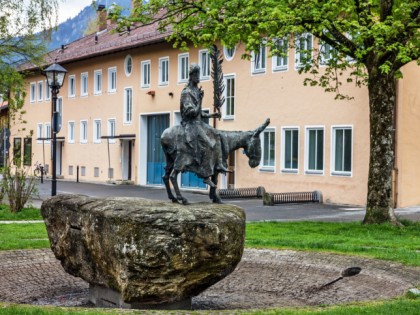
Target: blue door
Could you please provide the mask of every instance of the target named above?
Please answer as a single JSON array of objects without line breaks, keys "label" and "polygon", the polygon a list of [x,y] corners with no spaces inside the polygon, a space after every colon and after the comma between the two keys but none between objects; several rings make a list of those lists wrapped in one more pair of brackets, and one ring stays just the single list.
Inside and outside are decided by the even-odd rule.
[{"label": "blue door", "polygon": [[163,114],[159,115],[151,115],[147,117],[147,184],[154,185],[163,185],[162,177],[164,174],[164,168],[166,163],[163,151],[160,142],[161,135],[165,129],[169,127],[169,114]]},{"label": "blue door", "polygon": [[[206,189],[207,185],[203,183],[203,179],[198,178],[194,173],[188,172],[184,172],[186,173],[182,173],[181,180],[181,187],[186,188],[191,188]],[[203,118],[203,121],[209,124],[209,119],[207,118]]]}]

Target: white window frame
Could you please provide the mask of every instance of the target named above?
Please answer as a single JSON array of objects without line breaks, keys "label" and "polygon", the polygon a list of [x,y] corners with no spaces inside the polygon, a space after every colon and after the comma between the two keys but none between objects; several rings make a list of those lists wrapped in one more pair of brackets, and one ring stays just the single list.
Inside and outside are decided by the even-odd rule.
[{"label": "white window frame", "polygon": [[48,101],[51,99],[51,89],[48,84],[48,82],[49,81],[45,80],[45,100]]},{"label": "white window frame", "polygon": [[[109,118],[107,122],[107,136],[115,136],[116,134],[116,119],[114,118]],[[108,142],[111,144],[115,144],[116,142],[116,138],[108,138]]]},{"label": "white window frame", "polygon": [[278,55],[276,55],[276,54],[272,56],[272,71],[275,72],[281,72],[286,71],[288,70],[289,60],[289,39],[287,38],[283,38],[281,39],[276,39],[276,44],[274,44],[278,47],[280,45],[282,50],[286,49],[286,56]]},{"label": "white window frame", "polygon": [[112,67],[108,68],[108,93],[115,93],[117,90],[117,67]]},{"label": "white window frame", "polygon": [[210,53],[208,49],[201,49],[203,50],[199,50],[199,56],[200,76],[200,80],[204,81],[209,80],[210,80],[211,74],[211,66]]},{"label": "white window frame", "polygon": [[[123,120],[124,124],[130,124],[132,123],[133,113],[133,88],[131,87],[125,87],[124,90],[124,98],[123,105],[124,103],[123,115],[124,119]],[[127,102],[128,98],[128,92],[129,90],[131,94],[130,103]]]},{"label": "white window frame", "polygon": [[[228,48],[224,46],[223,49],[223,53],[226,60],[227,61],[229,61],[233,60],[236,52],[236,46],[233,48]],[[231,52],[232,51],[234,52]]]},{"label": "white window frame", "polygon": [[81,120],[80,123],[80,142],[81,144],[85,144],[88,143],[88,121],[86,120]]},{"label": "white window frame", "polygon": [[75,98],[76,96],[76,79],[75,75],[70,75],[68,79],[68,97],[71,98]]},{"label": "white window frame", "polygon": [[[272,127],[268,128],[267,128],[260,134],[261,144],[261,149],[262,154],[261,155],[261,159],[260,163],[259,170],[262,171],[274,172],[276,167],[276,154],[277,156],[276,149],[276,128]],[[274,151],[273,149],[274,156],[273,165],[265,165],[264,162],[264,154],[265,148],[264,137],[265,133],[273,133],[274,135]]]},{"label": "white window frame", "polygon": [[102,69],[100,69],[94,71],[94,95],[101,95],[102,93],[103,78],[102,75]]},{"label": "white window frame", "polygon": [[[52,134],[51,125],[51,124],[52,123],[48,122],[44,124],[45,128],[44,129],[45,135],[44,133],[44,138],[48,138],[50,139]],[[49,140],[45,140],[45,144],[48,144],[52,142]]]},{"label": "white window frame", "polygon": [[133,59],[130,54],[125,57],[124,64],[124,70],[125,74],[127,77],[131,76],[133,69]]},{"label": "white window frame", "polygon": [[[225,84],[224,95],[225,101],[223,105],[223,119],[227,120],[231,120],[235,118],[235,114],[234,116],[237,98],[236,95],[236,75],[234,74],[227,74],[225,75],[224,76],[224,86]],[[228,113],[228,107],[229,99],[233,100],[233,113],[234,114]],[[228,84],[228,80],[230,80],[233,79],[234,81],[233,91],[233,95],[231,95],[232,89],[232,87],[229,92]]]},{"label": "white window frame", "polygon": [[[305,129],[305,174],[314,175],[324,175],[325,167],[325,127],[323,126],[306,126]],[[315,130],[318,131],[322,130],[323,131],[323,135],[322,142],[323,143],[322,154],[323,158],[322,163],[322,170],[313,169],[309,169],[310,149],[310,132]],[[317,157],[318,150],[317,141],[316,143],[316,148],[315,157]],[[316,161],[315,164],[317,164]],[[318,138],[318,133],[317,136]]]},{"label": "white window frame", "polygon": [[[43,136],[43,123],[38,123],[37,126],[37,139],[42,138],[43,138],[44,134]],[[40,140],[37,140],[37,143],[41,143],[44,141]]]},{"label": "white window frame", "polygon": [[36,86],[36,82],[31,82],[30,85],[30,103],[34,103],[36,100],[36,91],[37,87]]},{"label": "white window frame", "polygon": [[261,74],[266,72],[267,62],[267,48],[265,43],[261,43],[257,52],[253,51],[252,53],[251,51],[251,70],[252,74]]},{"label": "white window frame", "polygon": [[332,56],[335,50],[333,47],[325,42],[321,42],[320,40],[320,64],[321,66],[325,66],[329,63],[328,62],[334,57]]},{"label": "white window frame", "polygon": [[98,144],[101,143],[102,128],[101,119],[94,119],[93,122],[93,142],[94,144]]},{"label": "white window frame", "polygon": [[[300,52],[300,49],[296,48],[301,46],[300,45],[302,38],[305,39],[304,45],[304,49],[302,50],[310,50],[310,58],[312,61],[313,55],[313,35],[310,33],[304,33],[299,35],[298,35],[295,40],[295,70],[299,70],[303,65],[301,62],[301,57],[304,52]],[[308,49],[308,43],[310,43],[310,49]],[[307,40],[308,36],[310,37],[310,41]]]},{"label": "white window frame", "polygon": [[161,86],[165,86],[169,85],[169,57],[161,57],[163,58],[159,58],[159,85]]},{"label": "white window frame", "polygon": [[151,61],[149,60],[145,60],[141,62],[141,87],[144,88],[148,88],[150,87],[151,79]]},{"label": "white window frame", "polygon": [[44,81],[38,81],[37,88],[37,94],[38,98],[37,100],[38,102],[42,102],[43,100],[44,84],[43,86]]},{"label": "white window frame", "polygon": [[189,53],[183,53],[178,55],[178,82],[180,83],[184,83],[188,82],[189,74]]},{"label": "white window frame", "polygon": [[[334,176],[352,176],[353,168],[353,164],[354,146],[353,141],[354,143],[354,129],[352,125],[334,125],[332,126],[331,127],[331,160],[331,175]],[[339,130],[351,130],[351,164],[351,171],[337,171],[335,170],[336,166],[336,160],[335,156],[336,146],[336,131]]]},{"label": "white window frame", "polygon": [[[281,148],[282,152],[281,157],[281,172],[284,173],[290,173],[295,174],[299,173],[299,169],[300,149],[300,128],[297,126],[284,126],[283,128],[282,126],[281,139],[281,144],[282,142]],[[297,168],[290,167],[286,167],[286,132],[288,131],[296,131],[298,132],[297,143]],[[293,155],[293,150],[291,150],[291,154]],[[294,143],[292,143],[292,149]]]},{"label": "white window frame", "polygon": [[81,80],[80,95],[83,96],[88,96],[88,72],[84,72],[82,73],[81,74]]},{"label": "white window frame", "polygon": [[75,143],[75,121],[68,121],[68,143],[72,144]]}]

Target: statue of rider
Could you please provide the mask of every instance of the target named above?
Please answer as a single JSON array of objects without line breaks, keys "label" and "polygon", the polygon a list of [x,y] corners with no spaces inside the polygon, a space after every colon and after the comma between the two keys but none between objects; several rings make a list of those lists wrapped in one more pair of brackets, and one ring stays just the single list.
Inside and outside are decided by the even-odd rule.
[{"label": "statue of rider", "polygon": [[222,141],[218,131],[202,121],[202,118],[220,118],[220,113],[216,113],[210,114],[202,111],[202,102],[204,95],[204,91],[197,85],[200,81],[200,67],[194,63],[189,70],[189,81],[187,85],[183,90],[181,94],[180,105],[180,110],[182,119],[181,124],[184,128],[185,132],[185,141],[191,152],[194,160],[200,169],[197,173],[198,177],[206,178],[214,174],[213,165],[216,171],[223,173],[229,172],[223,162],[222,155]]}]

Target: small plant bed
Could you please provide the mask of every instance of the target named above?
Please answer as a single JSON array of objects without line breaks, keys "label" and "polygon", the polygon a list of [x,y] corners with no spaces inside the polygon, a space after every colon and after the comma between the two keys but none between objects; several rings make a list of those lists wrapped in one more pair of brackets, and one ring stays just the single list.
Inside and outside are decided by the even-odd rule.
[{"label": "small plant bed", "polygon": [[405,222],[405,227],[397,227],[389,224],[377,225],[363,225],[357,222],[346,223],[326,222],[271,222],[247,223],[246,247],[281,249],[306,250],[341,253],[343,254],[363,256],[379,259],[397,261],[407,265],[420,266],[420,222]]},{"label": "small plant bed", "polygon": [[32,220],[41,220],[43,219],[40,212],[40,209],[32,207],[25,208],[21,211],[16,213],[12,213],[9,206],[1,203],[0,208],[0,221],[11,221]]}]

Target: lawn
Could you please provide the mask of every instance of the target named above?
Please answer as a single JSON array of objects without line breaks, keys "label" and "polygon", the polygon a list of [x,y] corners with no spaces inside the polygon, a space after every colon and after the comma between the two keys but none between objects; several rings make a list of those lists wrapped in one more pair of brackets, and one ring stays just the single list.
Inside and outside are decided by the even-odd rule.
[{"label": "lawn", "polygon": [[46,228],[44,223],[29,223],[27,224],[0,224],[0,250],[25,249],[31,249],[46,248],[50,247],[49,242],[47,235]]},{"label": "lawn", "polygon": [[43,219],[40,212],[40,209],[31,207],[25,208],[20,212],[16,213],[11,213],[8,205],[2,204],[0,204],[0,221],[23,220],[41,220]]},{"label": "lawn", "polygon": [[324,222],[264,222],[260,223],[248,223],[246,233],[246,246],[256,248],[290,249],[299,250],[308,250],[357,255],[400,262],[409,265],[420,266],[420,222],[403,222],[407,226],[400,228],[388,224],[380,225],[363,225],[357,222],[346,223]]}]

